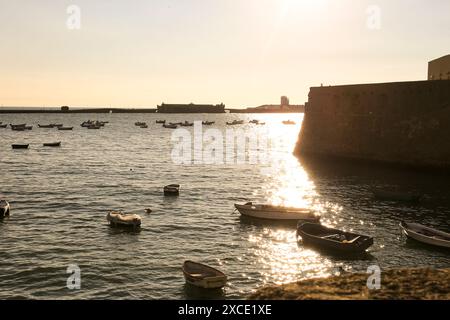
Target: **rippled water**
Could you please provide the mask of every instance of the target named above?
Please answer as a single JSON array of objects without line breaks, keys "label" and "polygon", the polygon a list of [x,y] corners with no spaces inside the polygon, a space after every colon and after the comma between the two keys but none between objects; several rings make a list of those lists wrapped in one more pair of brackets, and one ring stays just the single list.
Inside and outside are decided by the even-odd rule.
[{"label": "rippled water", "polygon": [[[2,173],[0,196],[10,201],[13,215],[0,223],[0,298],[56,298],[61,299],[84,298],[133,299],[242,298],[264,284],[292,282],[299,279],[330,275],[338,266],[348,270],[364,270],[370,265],[377,264],[384,268],[404,266],[449,267],[449,253],[405,241],[400,234],[398,222],[403,219],[421,222],[447,230],[450,213],[450,195],[448,191],[448,177],[341,163],[325,163],[306,159],[298,160],[292,154],[301,124],[301,115],[189,115],[123,114],[99,115],[99,120],[111,121],[103,130],[86,130],[78,125],[90,115],[0,115],[2,123],[26,123],[36,125],[32,132],[14,132],[9,129],[0,129],[0,169]],[[227,130],[225,122],[234,119],[263,119],[267,126],[245,125],[238,127],[270,138],[269,162],[260,164],[175,165],[171,159],[173,131],[154,124],[160,118],[172,121],[191,120],[212,120],[217,122],[212,128]],[[366,260],[344,260],[324,255],[302,247],[296,240],[295,227],[244,220],[233,212],[233,203],[250,201],[313,207],[321,213],[326,224],[375,236],[375,243]],[[185,259],[197,260],[222,269],[229,277],[229,282],[223,291],[212,294],[201,292],[185,286],[181,266]],[[420,205],[413,205],[373,201],[370,189],[375,186],[397,187],[422,193],[426,197]],[[143,218],[142,229],[138,232],[111,229],[106,223],[105,216],[110,209],[119,209],[140,214]],[[66,289],[68,264],[78,264],[81,269],[81,290]],[[171,183],[181,183],[182,189],[180,198],[169,199],[162,196],[162,186]],[[37,128],[37,123],[62,123],[75,128],[73,132]],[[30,150],[12,150],[10,144],[23,142],[30,143]],[[55,149],[42,148],[42,142],[60,141],[63,147]],[[150,129],[141,129],[133,125],[135,121],[147,121]],[[299,123],[295,126],[285,126],[280,122],[291,118]],[[149,206],[153,211],[149,216],[142,211]]]}]

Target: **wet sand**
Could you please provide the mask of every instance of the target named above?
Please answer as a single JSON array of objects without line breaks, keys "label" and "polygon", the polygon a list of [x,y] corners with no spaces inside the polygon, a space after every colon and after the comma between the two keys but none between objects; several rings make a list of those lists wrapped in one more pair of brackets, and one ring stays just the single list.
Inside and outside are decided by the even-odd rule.
[{"label": "wet sand", "polygon": [[378,290],[369,290],[367,286],[367,279],[370,274],[358,273],[345,273],[341,275],[327,278],[311,279],[294,283],[277,286],[272,286],[261,288],[247,298],[250,300],[446,300],[450,299],[450,269],[395,269],[381,272],[381,288]]}]

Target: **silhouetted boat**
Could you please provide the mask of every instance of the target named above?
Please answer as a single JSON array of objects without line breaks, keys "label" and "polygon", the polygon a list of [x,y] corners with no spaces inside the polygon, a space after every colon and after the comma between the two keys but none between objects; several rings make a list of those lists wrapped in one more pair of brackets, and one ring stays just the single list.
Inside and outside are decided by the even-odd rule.
[{"label": "silhouetted boat", "polygon": [[120,226],[138,228],[141,224],[141,218],[139,215],[133,214],[124,214],[120,212],[116,212],[112,211],[108,213],[106,218],[110,225],[115,227]]},{"label": "silhouetted boat", "polygon": [[156,120],[156,123],[159,124],[165,124],[166,122],[166,120]]},{"label": "silhouetted boat", "polygon": [[294,125],[297,123],[291,120],[288,120],[286,121],[281,122],[285,125]]},{"label": "silhouetted boat", "polygon": [[24,127],[27,125],[25,124],[10,124],[10,126],[11,128],[16,127],[16,128],[19,127]]},{"label": "silhouetted boat", "polygon": [[213,121],[203,121],[202,124],[205,125],[209,125],[207,126],[212,125],[216,123]]},{"label": "silhouetted boat", "polygon": [[57,128],[62,127],[63,127],[63,124],[52,124],[52,126]]},{"label": "silhouetted boat", "polygon": [[96,130],[101,129],[101,126],[93,124],[89,126],[88,125],[87,129],[98,129]]},{"label": "silhouetted boat", "polygon": [[373,245],[373,238],[368,236],[343,231],[336,229],[328,228],[320,224],[314,223],[299,223],[297,229],[297,235],[301,237],[302,241],[305,245],[329,251],[352,254],[350,253],[364,253],[369,247]]},{"label": "silhouetted boat", "polygon": [[400,192],[396,191],[382,190],[373,190],[373,194],[375,199],[387,201],[411,202],[419,202],[421,198],[421,195],[410,193]]},{"label": "silhouetted boat", "polygon": [[255,119],[248,122],[251,124],[258,124],[259,122],[260,121]]},{"label": "silhouetted boat", "polygon": [[33,126],[25,126],[25,128],[24,126],[25,130],[32,130]]},{"label": "silhouetted boat", "polygon": [[58,127],[58,130],[63,131],[72,131],[73,129],[73,127]]},{"label": "silhouetted boat", "polygon": [[242,120],[234,120],[231,122],[226,122],[227,125],[240,125],[244,123],[244,121]]},{"label": "silhouetted boat", "polygon": [[404,235],[408,236],[407,237],[426,244],[446,248],[450,248],[450,234],[445,232],[428,227],[420,224],[414,223],[401,222],[400,226]]},{"label": "silhouetted boat", "polygon": [[144,122],[135,122],[135,126],[139,126],[146,125],[146,123]]},{"label": "silhouetted boat", "polygon": [[309,209],[301,208],[293,208],[263,204],[254,204],[250,202],[243,205],[237,204],[234,205],[236,209],[244,216],[261,219],[274,220],[284,220],[282,221],[293,220],[297,221],[299,220],[317,222],[320,220],[320,217],[315,215],[314,211]]},{"label": "silhouetted boat", "polygon": [[28,149],[29,145],[30,144],[12,144],[12,149]]},{"label": "silhouetted boat", "polygon": [[38,124],[38,127],[41,128],[54,128],[54,125],[51,124],[47,125],[42,125]]},{"label": "silhouetted boat", "polygon": [[0,128],[7,128],[7,124],[0,124]]},{"label": "silhouetted boat", "polygon": [[11,129],[14,131],[22,131],[26,130],[26,124],[17,124],[19,125],[10,124]]},{"label": "silhouetted boat", "polygon": [[170,122],[169,125],[178,125],[176,126],[182,125],[182,122],[178,122],[174,123]]},{"label": "silhouetted boat", "polygon": [[43,146],[46,147],[59,147],[61,146],[61,142],[54,142],[52,143],[44,143]]},{"label": "silhouetted boat", "polygon": [[84,127],[88,127],[94,125],[94,122],[90,120],[86,121],[85,121],[79,126]]},{"label": "silhouetted boat", "polygon": [[165,196],[177,196],[179,195],[180,185],[178,184],[172,184],[164,187],[163,191]]},{"label": "silhouetted boat", "polygon": [[193,124],[195,123],[191,123],[187,121],[185,121],[185,122],[180,124],[180,125],[186,127],[195,125]]},{"label": "silhouetted boat", "polygon": [[172,129],[176,129],[179,127],[175,124],[163,124],[163,127],[166,128]]},{"label": "silhouetted boat", "polygon": [[227,281],[227,276],[222,272],[216,269],[209,266],[191,261],[185,261],[182,268],[183,272],[186,282],[194,286],[206,289],[217,289],[221,288],[225,286]]},{"label": "silhouetted boat", "polygon": [[0,200],[0,218],[11,215],[10,214],[10,206],[8,202],[4,200]]}]

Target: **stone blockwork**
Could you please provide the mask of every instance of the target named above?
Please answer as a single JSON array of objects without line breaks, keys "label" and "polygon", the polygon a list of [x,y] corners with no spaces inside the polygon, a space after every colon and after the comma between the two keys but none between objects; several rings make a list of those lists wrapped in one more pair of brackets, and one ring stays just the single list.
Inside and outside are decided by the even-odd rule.
[{"label": "stone blockwork", "polygon": [[311,88],[302,127],[296,149],[297,155],[306,154],[340,157],[405,165],[445,168],[450,168],[450,79],[439,81],[425,81],[369,84]]}]

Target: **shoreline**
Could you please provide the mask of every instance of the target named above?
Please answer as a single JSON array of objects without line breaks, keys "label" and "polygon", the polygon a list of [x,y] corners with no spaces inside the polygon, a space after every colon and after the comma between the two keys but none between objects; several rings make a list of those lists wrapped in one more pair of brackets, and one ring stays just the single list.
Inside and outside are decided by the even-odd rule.
[{"label": "shoreline", "polygon": [[333,276],[326,278],[320,278],[310,279],[288,284],[268,286],[259,289],[254,293],[247,297],[248,300],[450,300],[450,268],[442,269],[420,268],[407,268],[405,269],[396,269],[382,270],[381,275],[381,288],[378,290],[369,290],[367,286],[367,280],[370,274],[364,273],[344,273],[338,276]]}]

